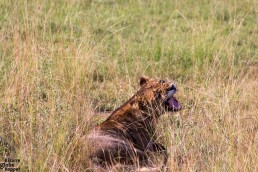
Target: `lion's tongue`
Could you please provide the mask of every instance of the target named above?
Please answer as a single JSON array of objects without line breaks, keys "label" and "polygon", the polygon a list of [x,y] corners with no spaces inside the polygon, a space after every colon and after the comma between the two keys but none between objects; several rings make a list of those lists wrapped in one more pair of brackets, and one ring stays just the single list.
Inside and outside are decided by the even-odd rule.
[{"label": "lion's tongue", "polygon": [[180,110],[182,108],[180,103],[173,97],[172,97],[168,100],[169,108],[176,110]]}]

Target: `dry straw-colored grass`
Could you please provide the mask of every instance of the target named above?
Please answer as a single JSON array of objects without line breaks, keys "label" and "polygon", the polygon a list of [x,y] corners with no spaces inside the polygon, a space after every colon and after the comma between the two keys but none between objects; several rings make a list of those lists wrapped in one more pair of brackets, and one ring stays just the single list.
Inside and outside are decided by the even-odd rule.
[{"label": "dry straw-colored grass", "polygon": [[0,2],[0,128],[0,138],[8,143],[8,150],[0,143],[0,163],[10,152],[9,157],[20,159],[19,167],[24,171],[85,171],[88,163],[84,137],[89,129],[105,119],[105,112],[115,109],[135,93],[138,88],[137,78],[142,75],[165,79],[177,80],[179,91],[177,96],[184,106],[183,110],[175,114],[167,113],[161,118],[157,131],[158,138],[168,148],[169,154],[168,171],[258,171],[258,53],[257,2],[250,0],[243,2],[239,0],[226,2],[222,1],[181,1],[177,2],[167,1],[80,1],[4,1]]}]

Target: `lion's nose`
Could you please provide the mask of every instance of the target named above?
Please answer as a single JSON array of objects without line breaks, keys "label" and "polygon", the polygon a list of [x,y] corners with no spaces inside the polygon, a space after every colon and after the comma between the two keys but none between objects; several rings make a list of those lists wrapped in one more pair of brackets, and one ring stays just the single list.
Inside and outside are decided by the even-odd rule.
[{"label": "lion's nose", "polygon": [[172,84],[170,90],[175,90],[176,91],[177,90],[176,85],[177,84]]}]

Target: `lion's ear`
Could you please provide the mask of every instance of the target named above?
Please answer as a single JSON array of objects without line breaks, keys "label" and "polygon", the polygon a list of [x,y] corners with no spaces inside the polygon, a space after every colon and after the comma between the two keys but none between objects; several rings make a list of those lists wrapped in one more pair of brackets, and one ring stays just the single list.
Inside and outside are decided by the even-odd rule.
[{"label": "lion's ear", "polygon": [[148,82],[149,79],[143,76],[141,77],[140,78],[140,86],[141,86]]}]

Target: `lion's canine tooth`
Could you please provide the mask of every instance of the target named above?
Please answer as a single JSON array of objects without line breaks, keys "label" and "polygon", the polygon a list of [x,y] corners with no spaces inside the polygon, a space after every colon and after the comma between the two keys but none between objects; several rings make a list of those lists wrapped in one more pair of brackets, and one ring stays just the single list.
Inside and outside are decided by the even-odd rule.
[{"label": "lion's canine tooth", "polygon": [[167,95],[167,98],[169,98],[173,96],[175,94],[176,90],[172,89],[174,90],[170,90]]}]

